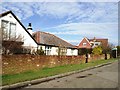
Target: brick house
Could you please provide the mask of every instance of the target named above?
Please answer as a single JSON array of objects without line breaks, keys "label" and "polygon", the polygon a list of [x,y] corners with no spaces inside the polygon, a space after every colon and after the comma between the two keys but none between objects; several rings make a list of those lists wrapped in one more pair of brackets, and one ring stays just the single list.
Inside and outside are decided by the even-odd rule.
[{"label": "brick house", "polygon": [[108,39],[103,38],[99,38],[99,39],[94,37],[93,39],[89,39],[85,37],[86,38],[83,38],[78,46],[78,48],[87,48],[88,49],[96,47],[100,45],[102,45],[105,49],[108,45]]},{"label": "brick house", "polygon": [[78,48],[85,48],[90,49],[91,47],[91,45],[88,38],[86,36],[85,39],[84,37],[78,46]]},{"label": "brick house", "polygon": [[92,47],[93,48],[97,46],[101,45],[106,48],[108,45],[108,39],[106,38],[96,38],[94,37],[93,39],[89,39],[90,43],[91,43]]}]

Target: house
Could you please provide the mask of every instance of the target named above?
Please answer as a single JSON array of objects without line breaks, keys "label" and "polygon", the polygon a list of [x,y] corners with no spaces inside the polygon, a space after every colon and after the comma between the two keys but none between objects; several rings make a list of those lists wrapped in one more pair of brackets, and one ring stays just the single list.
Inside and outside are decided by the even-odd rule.
[{"label": "house", "polygon": [[89,39],[90,42],[92,47],[93,48],[97,46],[102,45],[103,47],[107,47],[108,45],[108,39],[106,38],[98,38],[94,37],[93,39]]},{"label": "house", "polygon": [[0,30],[5,33],[3,41],[12,41],[12,42],[14,41],[13,38],[17,38],[16,42],[22,42],[22,46],[26,49],[29,49],[31,54],[39,49],[41,49],[42,48],[46,54],[47,55],[78,55],[78,51],[76,47],[75,49],[75,46],[63,40],[52,34],[47,33],[43,32],[33,32],[32,26],[30,22],[27,28],[24,27],[24,26],[20,21],[15,15],[12,11],[7,11],[7,12],[0,14]]},{"label": "house", "polygon": [[43,47],[41,48],[45,51],[46,55],[77,55],[78,53],[77,47],[76,49],[75,46],[70,44],[71,43],[69,43],[54,35],[49,33],[38,31],[39,32],[35,32],[33,35],[33,36],[37,42],[39,44],[40,44],[38,48]]},{"label": "house", "polygon": [[0,14],[0,27],[3,34],[4,31],[5,35],[3,35],[3,41],[15,41],[11,38],[15,38],[15,39],[19,37],[21,38],[16,40],[18,41],[15,42],[23,42],[23,45],[22,46],[27,49],[30,49],[32,53],[33,48],[35,50],[37,50],[38,45],[37,44],[37,43],[30,33],[28,33],[32,30],[28,28],[29,29],[26,29],[16,16],[14,14],[12,11],[7,11],[7,12]]},{"label": "house", "polygon": [[108,45],[108,39],[103,38],[99,38],[99,39],[94,37],[93,39],[89,39],[86,37],[84,38],[83,38],[78,46],[78,48],[87,48],[88,49],[96,47],[102,45],[100,46],[107,47]]}]

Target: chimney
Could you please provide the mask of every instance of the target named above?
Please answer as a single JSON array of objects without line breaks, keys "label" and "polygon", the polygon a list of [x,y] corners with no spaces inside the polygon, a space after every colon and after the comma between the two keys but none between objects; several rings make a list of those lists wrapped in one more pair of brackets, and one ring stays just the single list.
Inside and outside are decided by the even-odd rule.
[{"label": "chimney", "polygon": [[96,37],[94,37],[93,41],[95,42],[96,41]]},{"label": "chimney", "polygon": [[28,31],[32,36],[33,31],[32,33],[32,26],[30,22],[27,29]]}]

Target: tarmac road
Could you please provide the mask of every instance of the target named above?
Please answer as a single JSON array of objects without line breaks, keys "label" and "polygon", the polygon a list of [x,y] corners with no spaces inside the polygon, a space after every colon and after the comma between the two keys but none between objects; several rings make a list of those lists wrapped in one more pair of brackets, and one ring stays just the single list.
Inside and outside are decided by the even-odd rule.
[{"label": "tarmac road", "polygon": [[24,88],[114,88],[118,87],[118,62],[114,62],[114,63],[101,67],[97,68],[82,72],[70,75],[71,76],[65,76],[67,77],[60,78],[46,82],[41,83],[36,85],[31,85]]}]

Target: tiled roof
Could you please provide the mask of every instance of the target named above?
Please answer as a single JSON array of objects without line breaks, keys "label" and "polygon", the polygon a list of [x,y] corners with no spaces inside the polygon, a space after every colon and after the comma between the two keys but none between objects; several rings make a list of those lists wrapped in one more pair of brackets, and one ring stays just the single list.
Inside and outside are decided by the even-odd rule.
[{"label": "tiled roof", "polygon": [[52,34],[44,32],[38,31],[33,34],[33,35],[37,42],[37,43],[42,44],[50,45],[55,46],[64,47],[71,48],[75,48],[75,46],[67,42]]},{"label": "tiled roof", "polygon": [[101,42],[103,46],[107,47],[108,43],[108,39],[100,38],[96,39],[89,39],[89,41],[97,40],[95,41],[97,42]]}]

